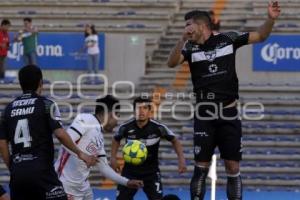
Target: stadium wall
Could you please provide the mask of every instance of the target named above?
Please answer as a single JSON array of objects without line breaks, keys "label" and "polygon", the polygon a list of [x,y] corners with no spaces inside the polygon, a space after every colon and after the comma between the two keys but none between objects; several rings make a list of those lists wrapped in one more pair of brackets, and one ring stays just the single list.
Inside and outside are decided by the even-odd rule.
[{"label": "stadium wall", "polygon": [[237,58],[237,72],[239,77],[240,83],[256,83],[289,84],[300,84],[300,35],[277,35],[270,38],[262,44],[245,46],[238,50],[236,58]]},{"label": "stadium wall", "polygon": [[[75,82],[77,78],[80,74],[87,73],[87,66],[86,55],[81,48],[84,46],[84,39],[81,34],[75,33],[41,33],[39,38],[38,55],[38,64],[43,69],[45,78],[51,81],[62,80]],[[145,38],[143,35],[119,34],[99,34],[99,45],[101,54],[100,59],[100,73],[104,73],[107,77],[110,85],[117,81],[130,81],[134,83],[137,83],[139,79],[145,72],[145,65],[146,49]],[[9,71],[7,71],[7,76],[16,76],[16,70],[23,66],[23,62],[22,57],[23,53],[21,44],[14,42],[8,56],[8,60],[7,64]],[[44,53],[44,50],[48,48],[50,53]],[[58,49],[56,53],[55,49]],[[41,50],[43,50],[41,55]]]}]

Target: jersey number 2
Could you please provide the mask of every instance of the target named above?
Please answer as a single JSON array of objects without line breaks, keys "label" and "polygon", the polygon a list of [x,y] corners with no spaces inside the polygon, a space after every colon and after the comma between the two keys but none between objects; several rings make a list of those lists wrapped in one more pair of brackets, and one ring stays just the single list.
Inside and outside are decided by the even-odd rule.
[{"label": "jersey number 2", "polygon": [[18,120],[15,132],[14,139],[14,143],[16,144],[23,143],[24,147],[24,148],[32,146],[31,145],[31,143],[32,139],[30,135],[28,123],[28,120],[26,119],[21,119],[23,120]]}]

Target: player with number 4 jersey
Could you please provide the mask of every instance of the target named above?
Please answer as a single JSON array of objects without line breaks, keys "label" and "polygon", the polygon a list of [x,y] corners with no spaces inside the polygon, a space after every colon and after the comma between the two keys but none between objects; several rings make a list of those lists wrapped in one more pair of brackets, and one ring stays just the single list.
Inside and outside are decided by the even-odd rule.
[{"label": "player with number 4 jersey", "polygon": [[[78,149],[69,136],[64,130],[60,121],[60,113],[56,104],[52,101],[45,97],[41,96],[42,88],[42,72],[37,66],[29,65],[22,68],[19,72],[19,79],[23,94],[11,102],[5,109],[0,125],[0,152],[6,165],[10,171],[10,192],[12,200],[45,200],[49,199],[54,200],[66,200],[67,197],[62,185],[58,178],[53,166],[54,154],[54,146],[52,132],[57,137],[59,141],[82,160],[86,162],[87,166],[95,165],[98,159],[93,156],[89,156]],[[9,143],[11,146],[11,153],[8,147]]]}]

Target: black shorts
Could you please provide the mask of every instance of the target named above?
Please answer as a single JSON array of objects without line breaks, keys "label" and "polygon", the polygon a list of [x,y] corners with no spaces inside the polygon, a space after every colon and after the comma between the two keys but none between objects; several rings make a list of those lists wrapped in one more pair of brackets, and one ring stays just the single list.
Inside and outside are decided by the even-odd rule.
[{"label": "black shorts", "polygon": [[59,180],[57,175],[53,168],[41,170],[35,169],[36,167],[32,165],[32,169],[23,169],[19,167],[16,168],[11,171],[10,189],[11,199],[14,200],[31,200],[35,199],[44,200],[67,200],[67,196],[63,188],[62,184]]},{"label": "black shorts", "polygon": [[[160,172],[158,169],[158,171],[150,173],[148,173],[143,176],[139,175],[135,175],[131,173],[127,172],[122,172],[122,176],[124,176],[128,178],[128,179],[132,179],[143,180],[144,184],[143,190],[148,198],[150,200],[157,200],[162,199],[163,195],[163,191]],[[137,189],[132,189],[125,186],[119,185],[118,184],[117,191],[117,195],[116,199],[119,200],[133,200],[133,198],[137,191]]]},{"label": "black shorts", "polygon": [[229,108],[224,108],[221,112],[217,112],[213,111],[213,113],[217,113],[214,119],[207,119],[208,115],[202,110],[198,111],[198,115],[195,114],[194,123],[194,157],[195,161],[200,162],[207,162],[211,161],[211,158],[214,153],[215,147],[219,147],[220,154],[222,159],[229,160],[240,161],[242,158],[241,140],[242,138],[241,121],[239,117],[237,108],[233,107]]},{"label": "black shorts", "polygon": [[4,195],[5,193],[6,195],[6,192],[2,186],[0,184],[0,197]]}]

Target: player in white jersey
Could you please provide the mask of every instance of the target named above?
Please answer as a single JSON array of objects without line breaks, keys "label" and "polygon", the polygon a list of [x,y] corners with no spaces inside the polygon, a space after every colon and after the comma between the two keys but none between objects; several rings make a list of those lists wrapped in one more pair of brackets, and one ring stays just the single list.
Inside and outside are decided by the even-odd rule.
[{"label": "player in white jersey", "polygon": [[[119,184],[127,186],[131,188],[138,188],[143,186],[143,182],[138,180],[130,180],[117,174],[109,165],[106,156],[104,145],[103,131],[112,132],[112,129],[117,125],[116,112],[120,108],[119,101],[109,95],[105,97],[97,100],[95,114],[79,114],[74,120],[67,131],[71,138],[77,145],[79,149],[88,154],[99,157],[99,161],[96,166],[104,177],[108,178]],[[73,155],[62,146],[60,150],[58,159],[55,164],[55,168],[68,196],[69,200],[93,200],[93,195],[88,178],[91,170],[83,162]]]}]

